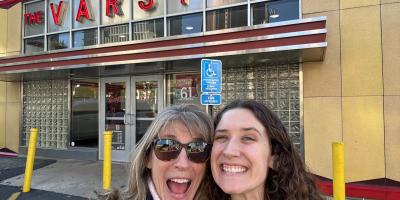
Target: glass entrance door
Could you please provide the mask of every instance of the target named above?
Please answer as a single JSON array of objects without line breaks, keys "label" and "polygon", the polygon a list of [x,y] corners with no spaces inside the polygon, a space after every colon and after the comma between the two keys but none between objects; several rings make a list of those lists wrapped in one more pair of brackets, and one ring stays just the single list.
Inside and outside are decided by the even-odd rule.
[{"label": "glass entrance door", "polygon": [[162,109],[162,94],[163,90],[161,86],[162,82],[161,77],[153,76],[147,76],[143,77],[134,77],[132,83],[132,88],[134,88],[135,92],[132,109],[134,114],[135,120],[133,129],[135,133],[135,143],[139,142],[145,133],[147,129],[156,116],[158,112]]},{"label": "glass entrance door", "polygon": [[127,162],[129,159],[129,154],[137,142],[141,139],[159,111],[163,108],[163,85],[162,76],[140,76],[109,78],[103,78],[101,81],[101,103],[99,128],[100,132],[99,157],[103,160],[103,135],[104,131],[113,131],[112,144],[112,153],[113,161],[120,161]]}]

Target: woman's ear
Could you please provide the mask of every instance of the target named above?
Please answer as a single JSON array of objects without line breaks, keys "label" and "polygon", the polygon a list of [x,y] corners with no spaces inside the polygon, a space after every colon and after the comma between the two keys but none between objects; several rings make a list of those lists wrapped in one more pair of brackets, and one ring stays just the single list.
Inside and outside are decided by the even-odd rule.
[{"label": "woman's ear", "polygon": [[276,159],[276,155],[271,155],[270,159],[268,161],[268,167],[272,169],[274,169],[274,164]]}]

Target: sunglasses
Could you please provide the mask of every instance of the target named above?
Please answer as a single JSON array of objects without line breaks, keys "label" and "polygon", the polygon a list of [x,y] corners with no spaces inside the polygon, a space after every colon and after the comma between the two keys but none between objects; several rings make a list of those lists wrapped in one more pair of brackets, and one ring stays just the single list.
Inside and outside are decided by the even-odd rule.
[{"label": "sunglasses", "polygon": [[153,142],[153,148],[156,156],[159,160],[164,161],[169,161],[178,157],[182,149],[185,148],[188,159],[193,162],[198,163],[203,163],[207,161],[210,155],[211,147],[212,145],[207,143],[203,141],[194,141],[187,144],[181,144],[180,142],[170,139],[155,139]]}]

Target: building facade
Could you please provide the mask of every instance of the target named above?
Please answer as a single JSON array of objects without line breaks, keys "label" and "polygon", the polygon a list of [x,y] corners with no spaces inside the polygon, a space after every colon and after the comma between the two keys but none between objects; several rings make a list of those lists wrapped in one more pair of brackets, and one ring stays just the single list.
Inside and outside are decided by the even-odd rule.
[{"label": "building facade", "polygon": [[348,196],[382,199],[398,198],[400,177],[400,79],[400,27],[400,1],[392,0],[345,1],[341,0],[279,0],[275,1],[255,0],[206,0],[202,1],[154,0],[111,1],[105,0],[36,0],[17,3],[0,10],[0,74],[0,146],[25,154],[30,127],[38,127],[40,132],[37,146],[39,155],[63,158],[88,159],[102,159],[102,133],[107,130],[113,130],[113,160],[126,161],[129,153],[159,111],[169,105],[187,103],[200,104],[200,62],[202,58],[221,59],[223,64],[222,106],[201,107],[211,115],[234,99],[254,99],[263,103],[276,112],[284,123],[296,146],[312,172],[320,178],[320,186],[327,194],[331,193],[329,182],[332,176],[331,142],[343,141],[345,145],[345,177],[349,185]]}]

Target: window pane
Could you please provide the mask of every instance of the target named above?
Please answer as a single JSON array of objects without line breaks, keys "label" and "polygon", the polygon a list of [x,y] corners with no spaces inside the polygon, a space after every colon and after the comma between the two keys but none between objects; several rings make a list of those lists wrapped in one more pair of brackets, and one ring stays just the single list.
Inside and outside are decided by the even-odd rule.
[{"label": "window pane", "polygon": [[97,36],[98,34],[97,29],[90,29],[88,30],[78,31],[74,32],[73,37],[73,46],[76,47],[88,46],[97,44]]},{"label": "window pane", "polygon": [[200,97],[201,93],[200,88],[200,74],[196,73],[190,74],[186,73],[184,74],[173,74],[169,75],[168,80],[168,94],[167,101],[168,105],[187,104],[194,104],[203,107],[200,103]]},{"label": "window pane", "polygon": [[207,8],[217,7],[220,6],[232,4],[244,2],[247,2],[247,0],[207,0]]},{"label": "window pane", "polygon": [[[41,1],[33,3],[25,4],[25,12],[23,16],[24,16],[24,32],[25,36],[35,35],[44,33],[45,11],[45,5],[44,1]],[[31,21],[29,16],[31,16],[35,13],[39,14],[40,22],[36,23],[31,23]]]},{"label": "window pane", "polygon": [[202,13],[197,13],[195,14],[187,15],[172,17],[168,19],[168,34],[169,36],[178,35],[184,34],[197,33],[202,31]]},{"label": "window pane", "polygon": [[247,6],[241,6],[239,7],[227,8],[213,11],[207,12],[207,31],[217,30],[236,27],[247,26]]},{"label": "window pane", "polygon": [[76,146],[96,147],[98,143],[98,80],[79,80],[75,81],[72,81],[71,85],[72,91],[71,107],[72,113],[71,142],[74,142]]},{"label": "window pane", "polygon": [[267,23],[283,21],[297,19],[299,19],[299,1],[297,0],[280,0],[278,1],[273,1],[269,2],[259,3],[252,5],[253,13],[253,25]]},{"label": "window pane", "polygon": [[199,0],[193,0],[189,2],[189,0],[186,0],[187,4],[182,4],[181,1],[175,0],[168,0],[167,3],[167,13],[170,14],[185,12],[190,11],[199,10],[203,8],[203,1]]},{"label": "window pane", "polygon": [[101,42],[102,44],[107,43],[121,42],[128,41],[129,39],[129,29],[128,24],[122,24],[124,25],[119,25],[115,26],[105,27],[101,29]]},{"label": "window pane", "polygon": [[140,1],[147,2],[149,1],[138,0],[134,0],[133,3],[133,8],[134,20],[144,19],[149,18],[155,17],[162,16],[164,12],[164,0],[154,0],[154,4],[153,7],[147,10],[144,10],[139,7],[139,3]]},{"label": "window pane", "polygon": [[74,0],[73,3],[73,28],[77,28],[88,27],[98,25],[98,18],[100,10],[99,5],[99,0],[86,0],[87,6],[89,12],[88,12],[90,16],[90,20],[85,17],[86,16],[81,15],[80,20],[82,21],[77,21],[76,19],[80,3],[80,0]]},{"label": "window pane", "polygon": [[44,51],[44,37],[35,37],[37,38],[33,38],[25,39],[24,42],[24,50],[26,54],[30,54],[34,52],[39,52]]},{"label": "window pane", "polygon": [[[69,2],[68,0],[64,1],[54,0],[49,0],[48,3],[48,8],[48,32],[56,32],[60,31],[69,30],[70,24],[70,18],[69,6]],[[53,9],[54,7],[55,16],[58,12],[58,9],[61,4],[61,6],[58,20],[58,24],[55,24],[55,20],[53,16],[51,7],[50,6],[51,3],[53,3]]]},{"label": "window pane", "polygon": [[157,19],[155,20],[143,21],[141,22],[133,23],[132,32],[133,30],[133,40],[139,40],[155,38],[162,37],[164,36],[164,26],[163,19]]},{"label": "window pane", "polygon": [[69,33],[64,33],[62,34],[49,35],[48,37],[48,50],[64,49],[69,47]]}]

